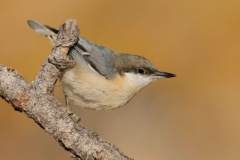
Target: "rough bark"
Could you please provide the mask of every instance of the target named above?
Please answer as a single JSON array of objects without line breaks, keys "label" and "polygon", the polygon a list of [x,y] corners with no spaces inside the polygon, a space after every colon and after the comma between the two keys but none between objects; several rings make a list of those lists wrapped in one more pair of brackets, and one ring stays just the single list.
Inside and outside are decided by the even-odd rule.
[{"label": "rough bark", "polygon": [[79,160],[100,160],[132,159],[125,155],[115,146],[104,140],[96,133],[89,130],[79,123],[80,119],[77,115],[68,113],[66,108],[61,105],[55,98],[53,94],[54,86],[62,71],[66,68],[74,65],[74,61],[67,56],[69,48],[77,42],[77,38],[79,31],[75,20],[67,20],[60,28],[56,43],[52,50],[52,52],[42,66],[36,78],[33,82],[29,83],[15,70],[0,64],[0,96],[14,107],[18,111],[25,113],[30,118],[31,118],[59,143],[64,148],[72,153],[72,158]]}]

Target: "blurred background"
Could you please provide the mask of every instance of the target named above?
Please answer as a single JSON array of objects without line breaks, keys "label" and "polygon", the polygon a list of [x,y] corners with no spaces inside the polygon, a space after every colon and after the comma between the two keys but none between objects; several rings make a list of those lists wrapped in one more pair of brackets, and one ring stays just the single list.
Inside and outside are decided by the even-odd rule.
[{"label": "blurred background", "polygon": [[[82,122],[85,126],[98,133],[106,140],[116,145],[126,154],[138,160],[233,160],[240,159],[240,100],[239,96],[240,88],[240,4],[240,0],[181,0],[123,0],[119,1],[107,0],[70,0],[66,1],[48,0],[37,1],[27,0],[16,1],[10,0],[0,0],[0,18],[1,22],[0,31],[0,63],[11,67],[19,71],[29,82],[33,80],[51,50],[50,44],[46,38],[39,35],[30,29],[26,23],[27,19],[33,19],[50,26],[58,28],[67,19],[72,18],[76,19],[81,31],[81,35],[89,40],[118,52],[137,54],[145,57],[154,63],[159,70],[177,74],[177,78],[169,79],[160,79],[143,90],[130,101],[126,106],[116,110],[95,112],[77,107],[73,107],[73,111],[82,118]],[[17,159],[32,160],[52,159],[70,160],[70,153],[66,151],[34,122],[21,113],[14,111],[12,107],[4,101],[0,99],[0,159],[9,160]],[[55,95],[60,101],[64,102],[60,84],[57,83]]]}]

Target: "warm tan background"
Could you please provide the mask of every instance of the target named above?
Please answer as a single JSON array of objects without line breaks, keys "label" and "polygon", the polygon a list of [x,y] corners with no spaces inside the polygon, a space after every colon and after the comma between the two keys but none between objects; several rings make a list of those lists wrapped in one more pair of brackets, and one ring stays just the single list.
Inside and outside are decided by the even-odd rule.
[{"label": "warm tan background", "polygon": [[[240,56],[240,0],[149,0],[123,0],[119,1],[107,0],[68,0],[64,1],[50,0],[43,0],[39,1],[27,0],[16,1],[10,0],[0,0],[0,63],[16,68],[29,82],[33,80],[51,48],[48,41],[28,28],[26,20],[33,19],[56,28],[68,18],[76,18],[81,31],[81,35],[92,41],[120,52],[132,53],[144,56],[150,60],[161,70],[175,73],[179,77],[172,79],[161,79],[149,86],[141,92],[128,104],[123,108],[111,111],[97,112],[85,110],[78,108],[73,108],[76,113],[82,117],[82,122],[91,129],[99,133],[107,140],[118,146],[124,152],[137,160],[235,160],[240,159],[240,66],[239,62]],[[70,160],[69,153],[64,151],[58,144],[32,121],[23,114],[14,111],[5,101],[0,100],[0,160],[7,160],[21,159],[28,160]],[[58,84],[56,96],[63,102],[60,84]]]}]

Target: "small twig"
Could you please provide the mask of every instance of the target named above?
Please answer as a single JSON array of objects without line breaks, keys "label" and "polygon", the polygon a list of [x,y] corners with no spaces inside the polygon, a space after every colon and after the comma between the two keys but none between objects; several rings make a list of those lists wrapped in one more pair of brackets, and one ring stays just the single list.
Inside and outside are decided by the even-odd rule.
[{"label": "small twig", "polygon": [[74,65],[74,61],[67,56],[69,48],[76,43],[79,30],[74,20],[67,20],[60,28],[56,44],[48,58],[44,63],[36,78],[32,83],[28,83],[17,71],[3,65],[0,65],[0,96],[9,103],[17,110],[25,113],[29,117],[31,118],[56,140],[60,143],[59,144],[72,153],[72,157],[77,160],[94,160],[99,159],[103,160],[132,159],[125,155],[115,146],[105,141],[96,133],[89,130],[79,123],[80,119],[76,114],[68,114],[67,109],[58,102],[53,95],[54,86],[62,71],[65,69]]}]

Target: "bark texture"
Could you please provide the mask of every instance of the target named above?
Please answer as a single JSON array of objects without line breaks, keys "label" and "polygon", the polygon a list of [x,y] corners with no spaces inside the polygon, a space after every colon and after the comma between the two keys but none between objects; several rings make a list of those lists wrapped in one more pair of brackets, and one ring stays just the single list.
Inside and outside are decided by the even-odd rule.
[{"label": "bark texture", "polygon": [[75,20],[67,20],[60,28],[55,46],[53,48],[51,53],[42,66],[35,80],[31,83],[27,82],[17,71],[9,67],[0,64],[0,96],[14,107],[18,111],[25,113],[30,118],[31,118],[59,143],[64,148],[72,153],[72,158],[79,160],[123,160],[132,159],[125,155],[115,146],[104,140],[96,133],[89,130],[79,123],[80,119],[78,116],[72,113],[68,113],[66,108],[61,105],[55,98],[53,94],[54,86],[62,71],[65,69],[74,65],[74,61],[68,57],[68,50],[77,42],[77,38],[79,31]]}]

